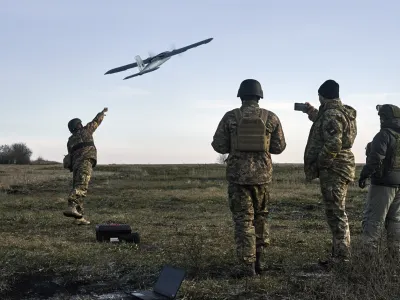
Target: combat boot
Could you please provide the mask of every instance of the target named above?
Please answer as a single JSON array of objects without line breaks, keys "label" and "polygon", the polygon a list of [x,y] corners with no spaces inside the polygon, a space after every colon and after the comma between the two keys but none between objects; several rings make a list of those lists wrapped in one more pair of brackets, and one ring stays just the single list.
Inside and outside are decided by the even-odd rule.
[{"label": "combat boot", "polygon": [[76,204],[72,203],[70,204],[69,204],[67,209],[63,212],[64,216],[68,217],[81,218],[82,218],[82,214],[79,212],[78,212]]},{"label": "combat boot", "polygon": [[319,259],[318,262],[319,265],[329,269],[333,268],[336,265],[346,265],[350,262],[350,258],[347,256],[332,256],[324,260]]},{"label": "combat boot", "polygon": [[82,203],[81,205],[77,205],[76,208],[78,212],[79,213],[83,216],[84,215],[84,211]]},{"label": "combat boot", "polygon": [[256,253],[255,272],[258,274],[262,274],[265,270],[265,255],[264,248],[258,248],[256,252]]},{"label": "combat boot", "polygon": [[89,225],[90,223],[90,221],[85,219],[85,218],[82,217],[80,218],[75,219],[74,224],[77,225]]},{"label": "combat boot", "polygon": [[237,275],[238,278],[248,277],[252,277],[257,275],[255,271],[255,263],[245,263],[247,264],[242,264],[239,272]]}]

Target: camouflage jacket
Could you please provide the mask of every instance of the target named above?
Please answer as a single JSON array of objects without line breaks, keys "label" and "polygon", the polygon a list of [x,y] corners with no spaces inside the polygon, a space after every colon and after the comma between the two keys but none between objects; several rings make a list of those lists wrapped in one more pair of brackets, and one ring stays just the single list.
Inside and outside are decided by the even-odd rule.
[{"label": "camouflage jacket", "polygon": [[81,148],[72,152],[72,148],[77,145],[81,143],[94,142],[93,137],[94,132],[102,122],[104,117],[104,113],[100,111],[92,121],[88,123],[82,128],[78,130],[71,135],[68,140],[67,146],[68,152],[72,157],[72,165],[75,165],[77,161],[87,159],[93,160],[93,168],[97,163],[97,150],[95,146],[89,146]]},{"label": "camouflage jacket", "polygon": [[[229,182],[246,185],[257,184],[265,184],[271,182],[272,178],[272,165],[271,154],[280,154],[285,150],[286,146],[285,138],[279,118],[272,112],[268,110],[268,117],[266,123],[266,132],[270,134],[270,144],[269,151],[261,152],[249,152],[231,151],[231,137],[237,134],[236,128],[237,123],[234,111],[232,110],[225,114],[219,124],[215,133],[211,144],[214,150],[221,154],[230,153],[227,159],[226,178]],[[240,109],[243,113],[248,112],[260,114],[260,109],[257,101],[244,101]]]},{"label": "camouflage jacket", "polygon": [[309,112],[309,118],[313,123],[309,135],[304,155],[304,168],[306,179],[310,181],[319,177],[319,171],[323,169],[328,169],[340,175],[349,181],[353,181],[355,177],[355,159],[351,149],[357,134],[356,115],[356,110],[347,105],[343,105],[340,99],[336,99],[327,101],[321,105],[319,111],[316,108]]}]

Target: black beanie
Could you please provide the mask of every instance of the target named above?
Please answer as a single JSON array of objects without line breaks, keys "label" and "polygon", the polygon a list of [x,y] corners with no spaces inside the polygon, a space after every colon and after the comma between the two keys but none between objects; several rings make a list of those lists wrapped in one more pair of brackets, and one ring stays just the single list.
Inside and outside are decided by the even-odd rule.
[{"label": "black beanie", "polygon": [[339,98],[339,84],[333,80],[327,80],[322,84],[318,90],[318,94],[327,99],[332,99]]}]

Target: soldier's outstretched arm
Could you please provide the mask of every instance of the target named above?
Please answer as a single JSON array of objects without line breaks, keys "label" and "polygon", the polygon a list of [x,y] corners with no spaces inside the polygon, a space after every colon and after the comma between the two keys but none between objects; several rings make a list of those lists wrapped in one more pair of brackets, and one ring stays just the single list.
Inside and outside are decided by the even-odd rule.
[{"label": "soldier's outstretched arm", "polygon": [[386,156],[387,149],[389,142],[390,137],[387,133],[383,131],[376,134],[372,142],[371,141],[370,152],[368,156],[367,155],[366,163],[363,168],[360,174],[360,178],[367,178],[380,170],[382,161]]},{"label": "soldier's outstretched arm", "polygon": [[310,121],[315,122],[317,118],[318,114],[319,111],[309,103],[308,102],[304,103],[307,105],[307,110],[306,112],[308,116],[309,120],[312,120]]},{"label": "soldier's outstretched arm", "polygon": [[269,152],[272,154],[280,154],[284,151],[286,147],[286,143],[284,134],[281,123],[278,117],[274,115],[273,115],[271,120],[273,125],[275,126],[273,131],[271,134],[270,145]]},{"label": "soldier's outstretched arm", "polygon": [[86,124],[85,128],[91,132],[92,133],[97,129],[102,122],[104,118],[105,114],[108,110],[108,108],[104,108],[101,112],[98,113],[92,121]]},{"label": "soldier's outstretched arm", "polygon": [[214,135],[211,145],[215,151],[221,154],[225,154],[230,152],[230,134],[228,124],[226,121],[227,119],[227,112],[222,119],[219,123],[219,124]]},{"label": "soldier's outstretched arm", "polygon": [[333,160],[342,149],[342,145],[343,125],[341,121],[339,116],[335,115],[329,115],[322,121],[322,128],[324,144],[319,154],[318,159],[318,166],[322,169],[328,168],[332,165]]}]

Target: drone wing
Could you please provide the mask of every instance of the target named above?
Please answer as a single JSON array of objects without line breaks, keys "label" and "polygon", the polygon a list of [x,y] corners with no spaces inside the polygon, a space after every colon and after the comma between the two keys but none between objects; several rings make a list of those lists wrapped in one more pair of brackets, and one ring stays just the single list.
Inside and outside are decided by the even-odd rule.
[{"label": "drone wing", "polygon": [[119,72],[124,71],[131,68],[137,67],[137,63],[133,63],[131,64],[130,64],[118,67],[110,70],[105,73],[105,75],[110,74],[116,73]]},{"label": "drone wing", "polygon": [[212,41],[213,39],[214,38],[211,38],[204,40],[187,46],[177,49],[171,51],[164,57],[168,57],[176,55],[186,51],[192,48],[197,47],[203,44],[206,44]]},{"label": "drone wing", "polygon": [[[129,64],[112,69],[106,72],[105,75],[110,74],[111,74],[124,71],[128,69],[137,67],[139,65],[136,63],[133,63]],[[151,58],[148,58],[142,61],[145,65],[150,59]]]},{"label": "drone wing", "polygon": [[137,73],[126,77],[122,80],[126,80],[134,77],[143,75],[144,74],[152,72],[160,68],[158,67],[153,69],[152,69],[148,71],[142,72]]}]

